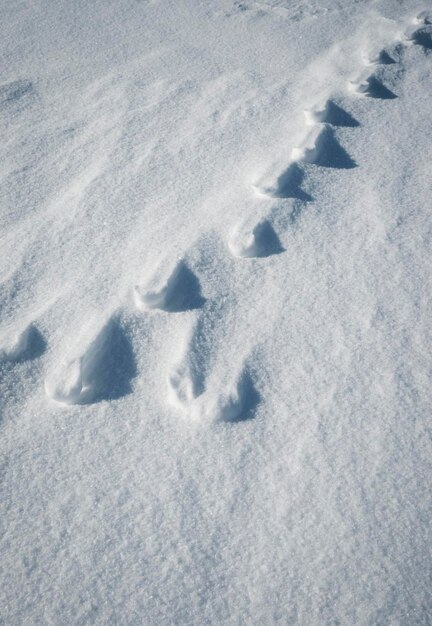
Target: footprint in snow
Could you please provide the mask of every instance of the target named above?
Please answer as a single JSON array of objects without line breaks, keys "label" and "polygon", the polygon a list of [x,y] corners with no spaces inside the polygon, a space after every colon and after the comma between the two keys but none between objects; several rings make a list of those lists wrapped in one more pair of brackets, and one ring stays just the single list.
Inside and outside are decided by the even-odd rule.
[{"label": "footprint in snow", "polygon": [[426,50],[432,50],[432,26],[429,22],[425,22],[425,26],[421,28],[415,29],[409,29],[405,34],[407,41],[420,46]]},{"label": "footprint in snow", "polygon": [[312,201],[312,197],[301,188],[304,177],[304,172],[298,163],[292,162],[282,174],[277,178],[275,182],[266,183],[254,186],[256,193],[261,196],[284,199],[297,199],[305,202]]},{"label": "footprint in snow", "polygon": [[180,260],[171,271],[167,275],[159,272],[148,281],[141,285],[135,286],[134,291],[134,297],[137,308],[144,310],[158,309],[170,312],[179,312],[201,308],[205,302],[205,300],[202,295],[199,280],[184,261]]},{"label": "footprint in snow", "polygon": [[72,353],[66,354],[62,362],[55,364],[45,381],[45,389],[48,396],[57,402],[69,405],[80,404],[88,404],[104,400],[110,400],[119,398],[131,392],[131,381],[136,375],[136,367],[135,360],[131,345],[123,329],[117,320],[110,319],[96,335],[88,341],[79,341]]},{"label": "footprint in snow", "polygon": [[20,332],[6,335],[0,338],[0,363],[11,362],[20,362],[35,359],[42,355],[46,348],[46,342],[39,330],[31,323]]},{"label": "footprint in snow", "polygon": [[351,116],[331,101],[327,101],[322,108],[309,109],[305,111],[307,125],[311,128],[302,144],[291,151],[291,162],[288,167],[273,183],[253,186],[259,195],[276,198],[290,198],[305,201],[311,201],[312,197],[300,188],[304,178],[304,171],[301,165],[307,163],[323,167],[342,169],[350,169],[356,167],[356,163],[339,143],[335,136],[335,132],[332,126],[342,126],[353,127],[358,126],[358,122]]},{"label": "footprint in snow", "polygon": [[366,66],[370,66],[389,65],[395,64],[396,62],[388,53],[385,49],[382,49],[378,52],[367,52],[363,53],[363,61]]},{"label": "footprint in snow", "polygon": [[323,106],[313,108],[304,110],[306,125],[310,126],[321,123],[326,123],[333,126],[346,127],[356,127],[360,126],[359,122],[341,107],[331,100],[327,100]]},{"label": "footprint in snow", "polygon": [[373,74],[363,79],[354,80],[349,82],[348,87],[350,92],[357,95],[362,96],[385,100],[398,98],[397,96],[380,81],[376,76]]},{"label": "footprint in snow", "polygon": [[178,359],[172,367],[168,377],[168,402],[173,406],[184,411],[189,411],[195,399],[199,397],[204,391],[204,369],[200,360],[199,355],[194,348],[194,341],[197,330],[196,327],[191,337],[187,339],[181,347],[181,352]]},{"label": "footprint in snow", "polygon": [[355,163],[337,140],[333,128],[328,124],[321,124],[318,126],[314,127],[300,146],[293,149],[291,157],[294,161],[314,164],[318,166],[330,168],[347,169],[356,167]]},{"label": "footprint in snow", "polygon": [[228,244],[230,250],[234,256],[246,258],[261,257],[266,257],[280,253],[284,251],[280,241],[270,222],[266,220],[262,220],[250,231],[246,231],[240,227],[236,229],[231,235]]},{"label": "footprint in snow", "polygon": [[248,368],[244,368],[232,388],[227,392],[215,396],[208,392],[204,395],[204,386],[199,374],[186,354],[185,358],[172,368],[168,381],[169,390],[167,399],[171,405],[194,418],[202,418],[214,422],[220,422],[235,423],[249,420],[255,417],[255,413],[261,398],[255,386]]},{"label": "footprint in snow", "polygon": [[193,365],[186,359],[173,366],[168,378],[168,401],[171,405],[184,411],[188,410],[191,406],[193,402],[202,392],[202,383],[198,374],[193,368]]},{"label": "footprint in snow", "polygon": [[428,25],[432,24],[432,10],[423,10],[413,18],[412,23],[418,25]]},{"label": "footprint in snow", "polygon": [[256,388],[247,365],[242,371],[239,377],[231,390],[227,393],[223,394],[212,400],[210,399],[205,409],[207,417],[216,422],[237,423],[247,421],[254,418],[261,398]]}]

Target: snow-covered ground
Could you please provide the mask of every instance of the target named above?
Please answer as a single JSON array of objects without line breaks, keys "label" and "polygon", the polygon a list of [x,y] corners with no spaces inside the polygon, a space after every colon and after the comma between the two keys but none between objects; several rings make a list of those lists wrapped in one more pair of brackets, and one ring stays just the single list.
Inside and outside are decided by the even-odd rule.
[{"label": "snow-covered ground", "polygon": [[431,443],[432,321],[432,5],[400,0],[3,0],[0,4],[1,223],[0,228],[0,452],[1,464],[0,623],[6,625],[337,625],[424,625],[432,623]]}]

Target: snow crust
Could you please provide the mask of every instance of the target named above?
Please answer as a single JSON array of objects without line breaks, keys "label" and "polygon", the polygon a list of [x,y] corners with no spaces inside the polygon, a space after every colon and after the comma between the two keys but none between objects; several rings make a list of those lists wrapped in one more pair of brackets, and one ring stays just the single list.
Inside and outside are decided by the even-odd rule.
[{"label": "snow crust", "polygon": [[432,6],[407,0],[258,0],[203,2],[198,0],[6,1],[0,4],[2,74],[0,82],[0,460],[0,624],[238,625],[429,624],[431,620],[431,499],[432,175]]}]

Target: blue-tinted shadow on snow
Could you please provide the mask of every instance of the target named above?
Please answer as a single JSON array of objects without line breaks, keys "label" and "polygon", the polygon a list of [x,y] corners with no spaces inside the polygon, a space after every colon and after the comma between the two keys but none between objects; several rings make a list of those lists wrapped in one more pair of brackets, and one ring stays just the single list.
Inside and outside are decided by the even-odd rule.
[{"label": "blue-tinted shadow on snow", "polygon": [[223,408],[220,415],[220,421],[231,424],[249,421],[255,418],[257,408],[261,401],[261,397],[256,389],[248,367],[242,373],[237,383],[237,387],[235,396],[231,398]]},{"label": "blue-tinted shadow on snow", "polygon": [[317,139],[316,154],[309,162],[322,167],[341,169],[350,169],[356,167],[356,163],[339,143],[332,128],[328,125],[321,133]]},{"label": "blue-tinted shadow on snow", "polygon": [[40,357],[46,351],[47,343],[42,334],[34,324],[31,324],[26,328],[22,332],[16,339],[15,344],[6,348],[0,346],[0,365],[9,363],[21,363],[34,360]]},{"label": "blue-tinted shadow on snow", "polygon": [[33,360],[39,358],[45,352],[47,347],[47,343],[45,339],[39,330],[33,325],[31,325],[28,331],[28,336],[26,349],[24,351],[17,360],[17,362],[22,361]]},{"label": "blue-tinted shadow on snow", "polygon": [[132,393],[132,380],[137,376],[137,367],[133,348],[130,340],[118,320],[112,319],[107,324],[82,360],[82,369],[83,379],[88,378],[92,392],[87,396],[83,395],[77,404],[90,404],[106,400],[115,400]]},{"label": "blue-tinted shadow on snow", "polygon": [[369,97],[377,99],[381,99],[388,100],[397,98],[397,95],[385,86],[379,79],[374,76],[371,76],[367,79],[368,87],[366,94]]},{"label": "blue-tinted shadow on snow", "polygon": [[298,199],[307,202],[312,201],[312,197],[308,193],[301,189],[301,185],[305,175],[303,170],[295,161],[288,166],[288,168],[278,177],[274,191],[272,190],[271,195],[276,198],[286,199],[291,198]]},{"label": "blue-tinted shadow on snow", "polygon": [[396,63],[395,59],[392,58],[387,51],[383,49],[379,53],[377,58],[377,62],[382,65],[391,65]]},{"label": "blue-tinted shadow on snow", "polygon": [[182,312],[202,308],[206,301],[201,292],[201,287],[198,279],[191,269],[188,267],[184,261],[180,261],[173,274],[168,281],[163,309],[168,312]]},{"label": "blue-tinted shadow on snow", "polygon": [[254,256],[263,258],[279,254],[285,251],[272,225],[268,220],[264,220],[255,227],[253,232],[255,239],[255,246],[256,248]]},{"label": "blue-tinted shadow on snow", "polygon": [[352,128],[361,126],[360,124],[353,116],[331,100],[327,104],[327,108],[326,112],[325,121],[330,124],[334,126],[344,127],[348,127]]},{"label": "blue-tinted shadow on snow", "polygon": [[0,85],[0,108],[10,106],[35,93],[33,83],[27,80],[18,80],[6,84]]},{"label": "blue-tinted shadow on snow", "polygon": [[432,34],[431,29],[420,29],[412,34],[411,38],[414,43],[422,47],[427,50],[432,50]]}]

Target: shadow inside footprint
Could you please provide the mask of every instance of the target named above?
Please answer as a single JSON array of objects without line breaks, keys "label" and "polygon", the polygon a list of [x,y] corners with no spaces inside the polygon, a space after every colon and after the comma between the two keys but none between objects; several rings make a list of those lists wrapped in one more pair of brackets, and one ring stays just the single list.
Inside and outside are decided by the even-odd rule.
[{"label": "shadow inside footprint", "polygon": [[304,173],[297,163],[293,162],[289,166],[286,171],[281,174],[277,180],[276,189],[272,192],[273,197],[285,199],[290,198],[295,198],[307,202],[312,201],[312,197],[300,188],[304,178]]},{"label": "shadow inside footprint", "polygon": [[92,403],[104,400],[114,400],[130,394],[132,390],[131,381],[137,374],[137,368],[132,345],[124,330],[118,321],[111,320],[83,360],[82,368],[83,380],[87,375],[95,392],[82,400],[83,404]]},{"label": "shadow inside footprint", "polygon": [[252,420],[255,416],[256,410],[261,400],[260,396],[254,385],[252,378],[248,369],[243,372],[237,384],[237,389],[235,394],[223,407],[220,412],[220,421],[228,423],[237,423]]},{"label": "shadow inside footprint", "polygon": [[269,221],[265,220],[257,225],[253,230],[256,243],[256,252],[255,256],[260,257],[267,257],[273,255],[279,254],[285,251],[274,229]]},{"label": "shadow inside footprint", "polygon": [[45,352],[47,345],[46,341],[35,325],[31,324],[18,334],[8,346],[0,346],[0,364],[9,362],[20,363],[33,360],[38,358]]},{"label": "shadow inside footprint", "polygon": [[27,345],[26,349],[23,353],[16,361],[32,360],[40,357],[45,351],[47,347],[47,343],[44,337],[36,327],[32,325],[28,331]]},{"label": "shadow inside footprint", "polygon": [[328,126],[322,130],[317,138],[315,149],[311,151],[311,156],[305,159],[318,166],[330,168],[345,169],[350,169],[356,167],[356,163],[339,143],[336,138],[333,129],[329,126]]},{"label": "shadow inside footprint", "polygon": [[414,32],[411,38],[414,43],[428,50],[432,50],[432,32],[429,30],[421,29],[415,32]]},{"label": "shadow inside footprint", "polygon": [[204,304],[206,300],[201,293],[201,287],[198,279],[191,269],[187,266],[185,262],[180,261],[175,271],[168,281],[164,305],[164,310],[168,312],[181,312],[201,308]]},{"label": "shadow inside footprint", "polygon": [[331,100],[327,102],[327,107],[325,121],[333,126],[348,127],[354,128],[355,127],[359,127],[360,123],[350,114]]},{"label": "shadow inside footprint", "polygon": [[372,76],[367,79],[368,87],[366,94],[367,96],[378,99],[394,99],[398,96],[389,89],[379,80],[374,76]]},{"label": "shadow inside footprint", "polygon": [[85,405],[107,400],[115,400],[132,392],[131,382],[137,373],[135,358],[130,340],[118,320],[110,319],[86,348],[83,352],[70,359],[66,358],[50,371],[45,380],[45,389],[48,396],[59,403],[69,405]]},{"label": "shadow inside footprint", "polygon": [[386,50],[381,50],[379,54],[378,53],[377,62],[378,64],[387,65],[395,64],[396,62],[387,52]]}]

